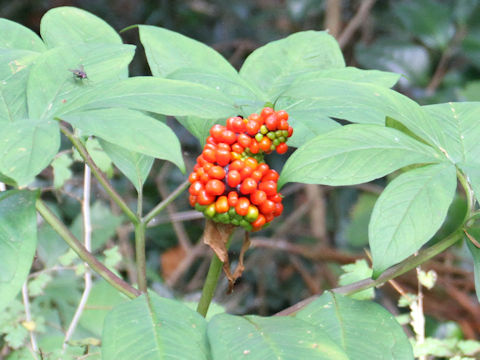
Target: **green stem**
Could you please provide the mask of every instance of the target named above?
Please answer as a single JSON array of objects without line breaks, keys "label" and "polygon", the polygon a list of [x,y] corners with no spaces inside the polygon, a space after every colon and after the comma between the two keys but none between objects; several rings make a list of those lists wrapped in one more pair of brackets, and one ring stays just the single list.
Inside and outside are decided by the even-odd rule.
[{"label": "green stem", "polygon": [[202,292],[202,294],[197,307],[197,312],[204,317],[206,317],[210,304],[215,292],[219,278],[222,269],[223,263],[214,253],[209,267],[209,268]]},{"label": "green stem", "polygon": [[173,201],[188,188],[189,184],[188,180],[181,184],[171,193],[162,201],[149,212],[142,220],[142,222],[146,225],[156,216],[162,211]]},{"label": "green stem", "polygon": [[88,153],[88,152],[79,139],[74,136],[65,126],[61,125],[60,128],[62,132],[72,143],[86,163],[90,166],[92,172],[108,194],[112,199],[122,210],[127,216],[133,224],[138,224],[140,220],[115,190],[109,182],[106,177],[103,173],[94,162]]},{"label": "green stem", "polygon": [[135,225],[135,244],[136,256],[137,276],[137,280],[140,291],[146,293],[147,291],[146,266],[145,238],[145,223],[140,223]]},{"label": "green stem", "polygon": [[41,199],[36,200],[36,209],[45,220],[64,240],[78,255],[86,263],[97,273],[115,288],[130,298],[134,298],[142,294],[140,291],[134,288],[107,268],[90,253],[82,244],[70,231],[61,220],[57,218],[55,214],[45,205]]}]

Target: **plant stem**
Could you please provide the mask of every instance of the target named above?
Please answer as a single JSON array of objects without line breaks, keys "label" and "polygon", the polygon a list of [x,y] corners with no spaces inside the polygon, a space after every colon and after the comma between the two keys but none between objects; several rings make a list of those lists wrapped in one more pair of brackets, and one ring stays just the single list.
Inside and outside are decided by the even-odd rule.
[{"label": "plant stem", "polygon": [[142,222],[146,225],[156,216],[162,211],[173,201],[187,189],[189,185],[189,181],[187,180],[181,184],[171,193],[162,201],[151,210],[148,214],[143,217]]},{"label": "plant stem", "polygon": [[[350,295],[372,287],[380,285],[411,270],[442,252],[463,238],[463,224],[451,234],[434,245],[418,252],[418,255],[414,255],[406,259],[398,264],[391,267],[385,271],[375,280],[369,278],[350,284],[329,290],[332,292],[341,294]],[[284,316],[293,314],[300,310],[316,299],[319,295],[315,295],[304,300],[276,314]]]},{"label": "plant stem", "polygon": [[45,220],[65,241],[78,255],[86,263],[96,272],[110,284],[115,288],[130,298],[134,298],[142,294],[140,291],[134,288],[107,268],[90,253],[70,231],[61,220],[57,218],[55,214],[45,205],[41,199],[37,199],[36,204],[36,209]]},{"label": "plant stem", "polygon": [[137,278],[138,286],[140,291],[146,293],[147,291],[146,268],[145,238],[145,223],[140,223],[135,225],[135,242],[136,258],[137,274]]},{"label": "plant stem", "polygon": [[206,317],[211,301],[214,295],[222,268],[223,264],[219,258],[214,253],[213,255],[205,282],[203,287],[202,294],[197,307],[197,312],[204,317]]},{"label": "plant stem", "polygon": [[108,194],[112,199],[122,210],[127,216],[133,224],[137,224],[141,221],[135,214],[128,206],[118,193],[117,193],[101,170],[98,167],[88,153],[86,149],[79,139],[64,126],[60,124],[60,129],[65,136],[70,140],[81,156],[91,169],[92,172]]}]

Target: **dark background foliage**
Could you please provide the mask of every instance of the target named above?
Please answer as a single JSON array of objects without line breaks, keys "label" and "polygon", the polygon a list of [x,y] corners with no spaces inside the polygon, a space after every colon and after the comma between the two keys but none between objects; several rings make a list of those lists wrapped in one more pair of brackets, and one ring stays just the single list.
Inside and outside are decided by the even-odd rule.
[{"label": "dark background foliage", "polygon": [[[48,9],[60,6],[76,6],[97,15],[119,30],[134,24],[149,24],[168,28],[208,44],[222,53],[237,69],[254,49],[268,42],[302,30],[328,30],[339,40],[348,66],[391,71],[404,75],[395,89],[423,104],[457,101],[480,101],[480,6],[477,0],[449,1],[434,0],[404,1],[330,1],[312,0],[206,1],[202,0],[180,1],[138,1],[134,0],[54,1],[2,0],[0,4],[0,16],[20,23],[38,32],[41,18]],[[286,207],[283,217],[265,230],[253,236],[253,248],[247,256],[247,269],[232,295],[225,295],[226,283],[219,287],[216,299],[232,312],[243,313],[273,314],[311,295],[338,285],[338,277],[342,272],[339,266],[366,257],[368,219],[376,198],[388,179],[382,179],[372,183],[346,188],[291,184],[283,189]],[[148,231],[148,247],[149,277],[152,287],[163,294],[196,299],[208,266],[210,253],[197,243],[204,224],[196,212],[190,210],[184,195],[168,209],[168,216],[160,217]],[[425,294],[425,311],[429,315],[428,330],[430,334],[448,329],[447,320],[455,322],[454,328],[461,331],[467,339],[480,336],[480,310],[475,294],[471,263],[464,256],[464,249],[457,248],[443,254],[427,264],[424,269],[434,269],[439,275],[437,286]],[[98,247],[103,248],[118,244],[125,259],[119,270],[131,279],[136,278],[131,264],[133,253],[129,227],[119,226],[104,209],[112,206],[98,185],[94,193],[99,209],[93,216],[99,233]],[[145,207],[152,206],[185,179],[182,174],[167,165],[156,163],[145,188]],[[79,204],[66,193],[80,191],[81,169],[79,165],[63,192],[51,192],[63,205],[57,210],[74,224],[79,211]],[[187,167],[191,168],[200,148],[196,140],[174,120],[168,119],[169,123],[179,135],[184,148]],[[136,29],[131,29],[122,34],[124,41],[138,46],[137,54],[131,66],[131,75],[149,74]],[[399,293],[386,284],[378,293],[377,299],[392,312],[399,313],[395,303]],[[463,216],[464,200],[460,197],[455,202],[441,232],[446,233]],[[399,286],[405,291],[416,292],[416,273],[411,272],[398,279]],[[113,181],[118,190],[134,199],[134,188],[118,174],[113,174]],[[233,258],[239,253],[241,233],[231,247]],[[52,178],[52,172],[47,170],[41,175],[46,185]],[[39,253],[36,266],[47,262],[48,255]],[[283,161],[278,157],[270,162],[279,171]],[[64,246],[56,252],[61,255],[65,250]],[[112,207],[111,212],[118,214],[118,210]]]}]

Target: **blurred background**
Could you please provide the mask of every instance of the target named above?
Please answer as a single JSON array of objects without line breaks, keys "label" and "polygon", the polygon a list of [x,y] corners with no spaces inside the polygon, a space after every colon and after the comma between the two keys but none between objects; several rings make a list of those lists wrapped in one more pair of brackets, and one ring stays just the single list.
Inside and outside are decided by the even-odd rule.
[{"label": "blurred background", "polygon": [[[232,0],[228,1],[108,0],[60,1],[0,0],[0,16],[20,23],[38,32],[41,18],[48,9],[60,6],[75,6],[96,14],[118,30],[133,24],[150,24],[171,29],[210,45],[224,56],[238,69],[249,54],[259,46],[298,31],[327,29],[338,39],[348,66],[397,72],[403,75],[395,89],[422,104],[456,101],[480,101],[480,3],[476,0],[417,0],[413,1],[337,0]],[[268,315],[277,313],[303,299],[351,280],[369,277],[369,269],[363,262],[346,269],[340,267],[368,257],[367,227],[372,208],[388,179],[381,179],[368,184],[338,188],[289,184],[281,191],[286,195],[284,214],[268,228],[252,235],[252,248],[247,254],[245,272],[231,295],[224,294],[228,284],[222,280],[215,300],[229,312]],[[148,271],[151,286],[162,295],[197,300],[212,255],[199,241],[204,221],[190,208],[185,194],[168,208],[168,212],[158,218],[148,230]],[[455,336],[473,339],[480,337],[480,308],[476,299],[471,258],[461,245],[442,254],[423,266],[424,270],[435,270],[438,279],[432,289],[424,291],[424,306],[427,319],[427,335],[443,337]],[[123,224],[120,212],[109,203],[101,188],[97,186],[93,208],[94,240],[97,253],[118,246],[118,254],[123,260],[116,265],[117,270],[130,279],[135,279],[131,229]],[[145,188],[145,208],[152,207],[186,178],[167,164],[156,162]],[[81,194],[82,167],[79,163],[72,166],[73,173],[61,192],[52,192],[52,199],[60,203],[57,209],[76,232],[80,232],[79,202],[67,192]],[[409,311],[396,306],[400,293],[417,293],[417,273],[412,271],[396,279],[396,287],[386,284],[376,292],[376,300],[397,316]],[[58,257],[68,250],[49,228],[43,227],[35,267],[55,266]],[[44,300],[66,314],[74,310],[79,295],[72,295],[71,299],[55,300],[55,293],[72,284],[66,274],[42,284]],[[150,74],[136,29],[122,33],[124,41],[138,46],[136,56],[131,66],[131,76]],[[173,120],[168,119],[184,146],[187,167],[191,166],[200,149],[198,141]],[[447,220],[436,238],[444,236],[462,220],[465,207],[464,197],[460,196],[453,203]],[[113,184],[135,205],[135,189],[115,169],[109,169]],[[231,248],[231,258],[236,259],[240,250],[242,234],[238,232]],[[272,156],[271,166],[279,171],[284,160]],[[41,174],[46,184],[52,180],[52,171]],[[73,283],[81,294],[81,277]]]}]

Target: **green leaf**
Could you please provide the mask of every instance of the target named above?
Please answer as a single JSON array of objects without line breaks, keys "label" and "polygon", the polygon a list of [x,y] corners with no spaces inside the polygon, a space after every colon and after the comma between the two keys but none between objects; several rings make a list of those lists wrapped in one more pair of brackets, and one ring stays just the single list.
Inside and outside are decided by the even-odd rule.
[{"label": "green leaf", "polygon": [[304,111],[300,109],[293,109],[288,111],[289,115],[289,124],[293,127],[294,131],[292,137],[288,139],[288,145],[294,147],[300,147],[317,136],[328,132],[342,126],[339,123],[331,119],[327,116],[314,112],[308,110]]},{"label": "green leaf", "polygon": [[72,177],[72,172],[69,167],[72,165],[73,161],[70,154],[64,153],[54,159],[51,164],[54,172],[54,185],[55,189],[59,189],[64,185],[65,181]]},{"label": "green leaf", "polygon": [[88,12],[78,8],[72,7],[57,7],[50,10],[42,17],[40,29],[41,36],[49,48],[65,45],[70,45],[80,43],[97,43],[122,44],[122,39],[110,25],[98,17]]},{"label": "green leaf", "polygon": [[104,262],[105,266],[113,271],[116,265],[122,260],[122,256],[120,252],[119,251],[118,246],[113,246],[112,248],[108,249],[107,249],[102,253],[106,256]]},{"label": "green leaf", "polygon": [[24,50],[6,50],[0,49],[0,123],[5,122],[12,122],[18,120],[27,118],[28,114],[26,92],[27,81],[31,65],[38,57],[40,53]]},{"label": "green leaf", "polygon": [[182,68],[170,74],[167,78],[201,84],[209,87],[225,95],[230,98],[238,109],[238,113],[246,117],[257,110],[262,108],[265,102],[261,95],[257,95],[259,90],[253,90],[247,82],[236,73],[233,76],[210,71],[200,68]]},{"label": "green leaf", "polygon": [[179,167],[184,173],[185,169],[181,152],[181,148],[179,140],[170,128],[161,122],[137,111],[124,109],[113,109],[108,109],[94,110],[83,112],[64,115],[61,119],[70,123],[74,126],[82,130],[85,135],[93,135],[131,151],[157,158],[170,161]]},{"label": "green leaf", "polygon": [[[113,81],[126,77],[126,70],[134,54],[134,46],[128,45],[100,44],[80,44],[78,45],[57,47],[44,53],[35,63],[30,72],[27,89],[29,116],[32,118],[51,119],[54,113],[65,107],[76,98],[82,99],[85,95],[106,81],[110,81],[108,85],[111,90]],[[83,65],[88,79],[76,79],[70,70],[78,68]]]},{"label": "green leaf", "polygon": [[393,87],[402,76],[396,73],[376,70],[365,70],[354,67],[345,67],[343,68],[336,68],[310,72],[294,79],[295,81],[300,83],[303,81],[311,79],[328,78],[357,82],[369,83],[388,88]]},{"label": "green leaf", "polygon": [[58,128],[58,124],[54,121],[29,121],[28,120],[12,123],[5,123],[2,127],[0,134],[0,172],[17,182],[18,186],[24,186],[30,183],[35,177],[39,173],[48,165],[57,153],[60,145],[60,136]]},{"label": "green leaf", "polygon": [[291,317],[280,317],[238,316],[226,314],[221,314],[213,317],[208,324],[208,335],[211,346],[213,359],[228,359],[232,360],[249,358],[266,360],[281,359],[325,359],[339,360],[348,358],[338,345],[333,342],[322,328]]},{"label": "green leaf", "polygon": [[172,73],[180,69],[187,68],[193,68],[202,69],[207,72],[224,74],[228,76],[234,76],[238,73],[227,60],[220,54],[210,47],[200,42],[173,31],[163,28],[145,25],[139,25],[140,40],[145,50],[148,62],[153,76],[160,77],[167,77]]},{"label": "green leaf", "polygon": [[320,115],[333,117],[347,120],[351,122],[369,124],[385,124],[385,118],[389,116],[399,121],[415,134],[429,143],[437,146],[441,143],[440,139],[444,136],[442,130],[419,105],[407,97],[385,87],[363,82],[357,82],[328,78],[307,78],[298,80],[287,89],[277,103],[277,108],[282,108],[288,112],[295,110],[309,111]]},{"label": "green leaf", "polygon": [[375,125],[361,125],[355,124],[341,127],[316,137],[301,147],[289,157],[281,173],[279,183],[280,187],[289,182],[299,182],[312,184],[339,185],[351,185],[370,181],[390,173],[404,166],[419,163],[442,162],[442,157],[431,148],[410,138],[397,130]]},{"label": "green leaf", "polygon": [[123,147],[116,145],[113,143],[100,139],[100,143],[105,152],[122,173],[130,180],[137,190],[137,192],[141,192],[144,183],[150,171],[154,161],[154,158],[137,152],[127,150]]},{"label": "green leaf", "polygon": [[224,125],[225,125],[225,119],[217,119],[201,118],[194,116],[188,116],[186,117],[178,117],[177,119],[181,125],[185,127],[192,135],[198,139],[202,148],[205,144],[206,138],[210,135],[209,133],[210,129],[213,125],[218,123]]},{"label": "green leaf", "polygon": [[101,336],[102,333],[104,320],[108,313],[110,311],[117,305],[127,302],[126,298],[114,288],[104,280],[100,279],[94,283],[94,284],[89,295],[87,303],[80,319],[80,325],[84,328],[90,331],[97,336]]},{"label": "green leaf", "polygon": [[15,49],[20,49],[32,51],[41,52],[45,50],[45,46],[40,37],[31,30],[22,25],[4,18],[0,18],[0,48]]},{"label": "green leaf", "polygon": [[[87,151],[95,163],[100,169],[102,171],[110,178],[113,176],[113,166],[112,161],[100,145],[99,140],[96,138],[89,137],[86,141],[85,144]],[[75,148],[74,150],[74,156],[77,161],[83,162],[82,158]]]},{"label": "green leaf", "polygon": [[224,118],[236,115],[239,110],[234,105],[232,100],[219,92],[203,85],[177,80],[147,77],[135,77],[116,82],[114,86],[107,84],[95,87],[75,100],[65,105],[57,114],[59,116],[68,112],[98,108],[113,107],[129,108],[174,116],[196,116],[204,118]]},{"label": "green leaf", "polygon": [[206,334],[206,322],[204,318],[181,303],[174,300],[159,297],[154,293],[149,293],[126,303],[117,306],[105,317],[102,341],[102,360],[129,360],[134,359],[139,360],[162,359],[185,359],[200,360],[209,358],[209,352]]},{"label": "green leaf", "polygon": [[30,270],[35,252],[37,240],[37,233],[35,204],[37,193],[30,191],[11,190],[0,193],[0,252],[2,259],[0,263],[0,312],[16,297],[27,277]]},{"label": "green leaf", "polygon": [[480,143],[478,140],[480,137],[480,128],[478,124],[480,109],[480,102],[465,102],[461,103],[449,103],[424,106],[424,109],[429,113],[431,118],[436,123],[435,127],[441,127],[447,136],[441,139],[440,145],[447,154],[449,159],[456,163],[463,161],[467,163],[474,162],[479,162],[480,152]]},{"label": "green leaf", "polygon": [[418,168],[402,174],[393,180],[385,189],[376,203],[372,214],[369,229],[369,239],[373,260],[374,278],[387,268],[403,260],[417,251],[432,237],[442,224],[447,214],[448,209],[454,197],[457,183],[455,165],[447,163],[442,163]]},{"label": "green leaf", "polygon": [[[468,237],[465,236],[465,241],[469,250],[470,254],[472,255],[474,268],[474,274],[475,288],[478,302],[480,299],[480,249],[476,247],[476,245],[471,242]],[[480,228],[471,228],[467,229],[469,235],[479,242],[480,238]]]},{"label": "green leaf", "polygon": [[[372,270],[367,263],[365,259],[360,259],[354,263],[341,266],[342,270],[346,273],[340,275],[339,281],[339,285],[343,286],[371,277],[372,273]],[[359,300],[370,300],[374,298],[374,288],[370,288],[350,295],[351,298]]]},{"label": "green leaf", "polygon": [[363,193],[359,195],[357,202],[353,206],[350,212],[350,217],[351,219],[345,230],[345,235],[350,246],[364,248],[368,243],[368,226],[373,208],[378,196],[374,194],[367,193]]},{"label": "green leaf", "polygon": [[264,99],[268,101],[273,101],[289,86],[293,79],[301,75],[311,71],[334,68],[341,68],[345,66],[343,56],[336,40],[326,32],[305,31],[293,34],[283,39],[269,43],[253,52],[245,61],[240,71],[240,75],[249,82],[256,85],[264,94]]},{"label": "green leaf", "polygon": [[413,360],[412,349],[408,339],[403,330],[391,314],[378,304],[370,301],[361,301],[327,292],[296,314],[296,318],[298,318],[320,327],[338,344],[344,349],[350,359],[361,360],[382,360],[387,358],[393,360]]}]

